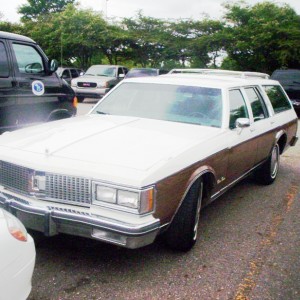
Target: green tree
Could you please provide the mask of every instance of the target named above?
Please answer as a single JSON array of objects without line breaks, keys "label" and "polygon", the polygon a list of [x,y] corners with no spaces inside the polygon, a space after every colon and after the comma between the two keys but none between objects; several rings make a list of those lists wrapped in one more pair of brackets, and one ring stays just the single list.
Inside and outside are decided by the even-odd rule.
[{"label": "green tree", "polygon": [[36,20],[40,16],[49,14],[63,11],[68,4],[72,4],[76,1],[74,0],[27,0],[26,4],[21,5],[18,11],[22,15],[22,20]]},{"label": "green tree", "polygon": [[226,11],[225,18],[228,25],[224,32],[227,37],[227,42],[225,47],[228,54],[228,59],[242,70],[251,70],[271,73],[274,69],[282,67],[300,67],[300,17],[289,5],[278,5],[271,2],[264,2],[251,6],[243,3],[225,4]]},{"label": "green tree", "polygon": [[127,34],[128,49],[127,54],[129,58],[135,61],[137,65],[144,67],[150,66],[151,67],[159,67],[164,59],[164,55],[163,57],[165,46],[164,47],[165,27],[165,23],[161,20],[155,18],[147,17],[143,16],[141,11],[135,19],[127,18],[123,20],[122,24],[126,30]]},{"label": "green tree", "polygon": [[75,64],[83,68],[87,68],[91,63],[93,57],[101,53],[101,46],[104,42],[107,31],[107,25],[101,14],[96,13],[90,10],[77,9],[74,5],[68,5],[64,11],[45,16],[38,17],[36,21],[28,21],[24,22],[25,32],[40,44],[47,54],[49,56],[57,59],[63,64]]}]

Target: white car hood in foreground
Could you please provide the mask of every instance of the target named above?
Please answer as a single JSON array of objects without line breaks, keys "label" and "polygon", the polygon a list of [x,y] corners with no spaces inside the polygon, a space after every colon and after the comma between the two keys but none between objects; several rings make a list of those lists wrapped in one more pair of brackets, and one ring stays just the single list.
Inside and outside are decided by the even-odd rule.
[{"label": "white car hood in foreground", "polygon": [[183,153],[194,146],[206,141],[219,134],[221,129],[193,125],[130,117],[125,117],[105,115],[88,115],[70,119],[53,122],[2,135],[0,139],[0,158],[14,156],[26,155],[27,159],[31,157],[33,166],[39,159],[44,166],[45,161],[55,164],[55,158],[62,160],[67,168],[69,164],[73,166],[78,162],[88,164],[103,171],[110,168],[121,171],[121,169],[133,169],[143,173],[148,172],[157,165],[167,161]]}]

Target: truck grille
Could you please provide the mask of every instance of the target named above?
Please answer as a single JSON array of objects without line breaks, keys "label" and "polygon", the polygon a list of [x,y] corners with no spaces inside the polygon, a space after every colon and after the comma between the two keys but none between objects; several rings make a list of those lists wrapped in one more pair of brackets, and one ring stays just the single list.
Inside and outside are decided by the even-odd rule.
[{"label": "truck grille", "polygon": [[90,88],[90,87],[94,88],[97,87],[97,83],[91,82],[78,82],[77,85],[79,87],[86,88]]},{"label": "truck grille", "polygon": [[[79,205],[86,205],[91,203],[91,184],[89,179],[50,173],[45,173],[45,180],[46,178],[45,186],[44,199],[57,202],[74,204]],[[35,172],[34,170],[13,164],[2,161],[0,161],[0,184],[16,192],[29,195],[31,192],[31,184],[32,176],[34,176]],[[38,192],[40,196],[42,191]]]}]

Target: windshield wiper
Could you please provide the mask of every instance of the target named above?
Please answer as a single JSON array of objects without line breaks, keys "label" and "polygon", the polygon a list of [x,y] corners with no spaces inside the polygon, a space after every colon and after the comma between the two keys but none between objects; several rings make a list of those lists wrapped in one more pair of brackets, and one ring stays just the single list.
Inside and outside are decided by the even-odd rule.
[{"label": "windshield wiper", "polygon": [[109,115],[111,114],[100,111],[96,111],[97,114],[105,115]]},{"label": "windshield wiper", "polygon": [[85,73],[84,75],[92,76],[96,76],[93,74],[89,74]]}]

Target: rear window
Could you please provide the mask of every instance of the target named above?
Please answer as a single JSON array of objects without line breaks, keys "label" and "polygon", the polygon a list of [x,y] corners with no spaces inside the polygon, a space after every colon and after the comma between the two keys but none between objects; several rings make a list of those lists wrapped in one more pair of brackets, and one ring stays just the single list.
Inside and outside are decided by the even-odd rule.
[{"label": "rear window", "polygon": [[283,111],[285,111],[291,109],[291,105],[289,100],[288,99],[285,95],[281,87],[279,86],[273,86],[269,85],[267,86],[263,86],[264,89],[268,96],[273,107],[275,113],[279,113]]}]

